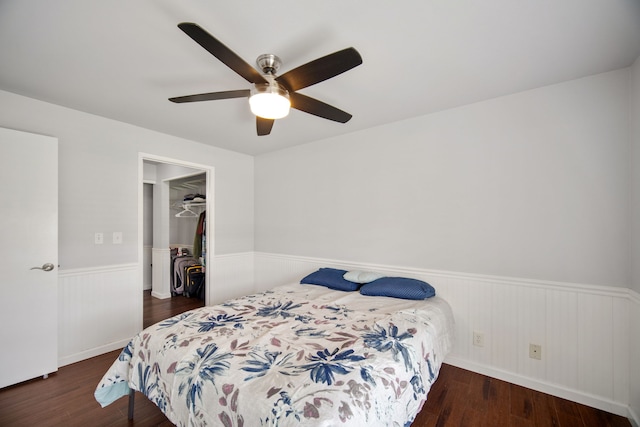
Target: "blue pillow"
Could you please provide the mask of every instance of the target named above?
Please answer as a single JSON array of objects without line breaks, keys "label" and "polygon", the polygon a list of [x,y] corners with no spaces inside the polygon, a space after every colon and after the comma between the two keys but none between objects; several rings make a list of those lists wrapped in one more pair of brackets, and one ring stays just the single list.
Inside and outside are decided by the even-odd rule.
[{"label": "blue pillow", "polygon": [[415,279],[399,277],[384,277],[363,285],[360,289],[360,293],[364,295],[373,296],[383,296],[406,299],[417,300],[421,300],[435,296],[435,289],[429,284],[423,281]]},{"label": "blue pillow", "polygon": [[343,276],[348,271],[330,268],[320,268],[320,269],[308,275],[301,280],[300,284],[309,284],[325,286],[332,289],[344,291],[356,291],[360,286],[360,284],[345,280]]}]

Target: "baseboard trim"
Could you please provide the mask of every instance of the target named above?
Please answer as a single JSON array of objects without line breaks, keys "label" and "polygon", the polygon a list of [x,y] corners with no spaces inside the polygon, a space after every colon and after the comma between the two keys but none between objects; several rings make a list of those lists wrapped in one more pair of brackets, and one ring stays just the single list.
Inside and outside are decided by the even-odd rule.
[{"label": "baseboard trim", "polygon": [[64,366],[85,360],[92,357],[98,356],[105,353],[115,350],[121,349],[125,347],[128,343],[130,339],[125,339],[94,348],[81,352],[67,356],[58,360],[58,367]]},{"label": "baseboard trim", "polygon": [[620,403],[597,396],[581,392],[558,385],[526,377],[489,366],[450,355],[445,358],[444,363],[514,384],[582,404],[625,417],[629,417],[631,411],[628,406]]},{"label": "baseboard trim", "polygon": [[151,294],[154,297],[160,299],[166,299],[171,298],[171,294],[164,293],[160,293],[152,291]]},{"label": "baseboard trim", "polygon": [[629,408],[627,417],[630,421],[633,427],[640,427],[640,418],[637,413],[634,412],[632,408]]}]

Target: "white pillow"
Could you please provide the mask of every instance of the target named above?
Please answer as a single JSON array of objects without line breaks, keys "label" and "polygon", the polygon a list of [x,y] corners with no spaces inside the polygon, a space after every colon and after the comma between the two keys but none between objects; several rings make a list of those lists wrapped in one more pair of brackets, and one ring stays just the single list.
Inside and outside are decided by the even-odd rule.
[{"label": "white pillow", "polygon": [[379,273],[368,271],[361,271],[355,270],[353,271],[349,271],[343,275],[343,278],[348,281],[362,284],[371,282],[383,277],[385,277],[384,275]]}]

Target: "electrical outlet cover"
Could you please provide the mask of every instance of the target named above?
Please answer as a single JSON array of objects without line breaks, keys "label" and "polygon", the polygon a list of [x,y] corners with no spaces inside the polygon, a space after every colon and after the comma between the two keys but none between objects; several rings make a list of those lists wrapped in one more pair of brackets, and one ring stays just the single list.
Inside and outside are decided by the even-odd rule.
[{"label": "electrical outlet cover", "polygon": [[484,334],[480,332],[474,331],[473,334],[473,344],[474,346],[483,347],[484,345]]},{"label": "electrical outlet cover", "polygon": [[529,357],[533,359],[540,360],[541,360],[541,345],[534,344],[530,344],[529,353]]}]

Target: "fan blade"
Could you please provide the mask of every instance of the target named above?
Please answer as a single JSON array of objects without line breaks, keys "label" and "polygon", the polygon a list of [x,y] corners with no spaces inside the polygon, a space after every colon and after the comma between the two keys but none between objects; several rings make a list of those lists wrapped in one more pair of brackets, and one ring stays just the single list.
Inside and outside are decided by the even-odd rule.
[{"label": "fan blade", "polygon": [[181,23],[177,26],[190,37],[210,53],[250,83],[267,83],[263,76],[254,68],[246,62],[222,43],[195,23]]},{"label": "fan blade", "polygon": [[190,95],[177,97],[169,98],[169,100],[175,103],[195,102],[225,99],[238,98],[245,97],[249,97],[250,93],[250,90],[235,90],[231,91],[215,92]]},{"label": "fan blade", "polygon": [[291,91],[295,91],[315,84],[336,76],[362,64],[362,59],[359,53],[352,47],[328,55],[307,63],[287,72],[275,79]]},{"label": "fan blade", "polygon": [[275,120],[271,119],[267,119],[256,116],[256,124],[257,132],[258,136],[262,136],[269,135],[273,126]]},{"label": "fan blade", "polygon": [[319,117],[342,123],[348,122],[352,117],[352,115],[335,107],[313,98],[294,92],[290,94],[291,107]]}]

